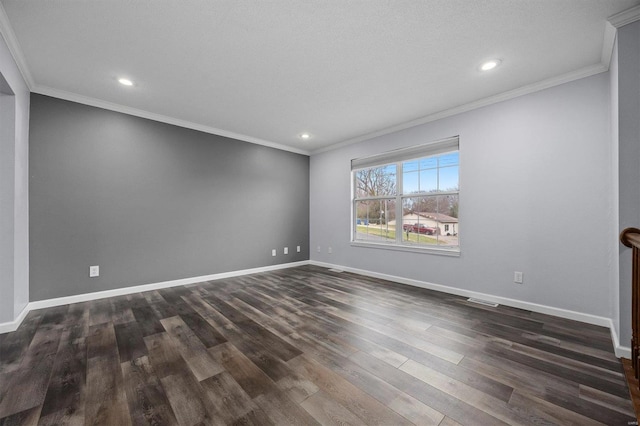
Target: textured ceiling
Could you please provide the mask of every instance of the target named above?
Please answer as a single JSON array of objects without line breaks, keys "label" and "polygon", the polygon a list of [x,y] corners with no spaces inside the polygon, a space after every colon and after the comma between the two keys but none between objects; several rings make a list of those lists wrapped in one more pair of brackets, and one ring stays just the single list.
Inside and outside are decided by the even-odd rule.
[{"label": "textured ceiling", "polygon": [[[28,78],[32,91],[103,106],[203,130],[306,153],[353,140],[507,92],[543,82],[603,71],[609,65],[602,63],[607,18],[640,3],[636,0],[475,0],[376,1],[278,0],[271,1],[151,0],[3,0],[2,31]],[[481,73],[477,67],[488,58],[501,58],[502,66],[489,73]],[[136,83],[130,89],[116,83],[122,75]],[[313,136],[305,142],[298,137],[305,131]]]}]

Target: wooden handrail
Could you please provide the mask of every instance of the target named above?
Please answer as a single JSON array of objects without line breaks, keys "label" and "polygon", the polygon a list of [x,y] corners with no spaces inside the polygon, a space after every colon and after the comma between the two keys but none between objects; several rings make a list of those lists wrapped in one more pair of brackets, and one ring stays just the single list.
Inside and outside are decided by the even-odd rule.
[{"label": "wooden handrail", "polygon": [[627,247],[632,248],[632,328],[631,351],[631,360],[621,359],[622,362],[636,416],[640,421],[640,386],[639,382],[640,366],[640,343],[639,339],[640,327],[640,229],[632,227],[623,230],[620,235],[620,241]]},{"label": "wooden handrail", "polygon": [[632,227],[630,227],[623,230],[620,235],[620,239],[621,243],[627,247],[631,248],[635,246],[636,247],[640,248],[640,229]]}]

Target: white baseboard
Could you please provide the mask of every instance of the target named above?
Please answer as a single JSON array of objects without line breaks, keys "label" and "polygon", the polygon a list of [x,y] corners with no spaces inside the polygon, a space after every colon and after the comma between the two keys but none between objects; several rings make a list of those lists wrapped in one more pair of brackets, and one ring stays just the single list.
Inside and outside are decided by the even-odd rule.
[{"label": "white baseboard", "polygon": [[508,306],[577,321],[609,328],[611,332],[612,340],[616,356],[621,357],[630,358],[630,348],[620,345],[615,328],[611,319],[603,317],[549,306],[513,299],[443,285],[385,274],[339,265],[310,260],[309,264],[322,267],[338,269],[358,274],[422,288],[428,289],[465,297],[472,297]]},{"label": "white baseboard", "polygon": [[22,322],[29,311],[33,310],[100,299],[166,288],[234,277],[301,266],[309,264],[308,260],[255,268],[181,279],[115,289],[63,297],[30,302],[26,306],[21,313],[15,320],[10,322],[0,323],[0,334],[15,331]]},{"label": "white baseboard", "polygon": [[290,268],[309,264],[322,267],[338,269],[366,276],[433,290],[465,297],[473,297],[500,304],[591,324],[607,327],[611,330],[611,336],[616,356],[630,358],[631,352],[630,347],[622,346],[618,340],[618,334],[611,319],[564,309],[513,299],[422,281],[400,277],[344,266],[309,260],[242,270],[233,271],[203,276],[194,277],[110,290],[30,302],[14,321],[0,323],[0,334],[15,331],[29,312],[33,310],[117,296],[209,281],[245,275]]},{"label": "white baseboard", "polygon": [[28,303],[20,313],[17,318],[12,321],[8,322],[0,323],[0,334],[15,331],[22,322],[28,313],[29,309]]},{"label": "white baseboard", "polygon": [[612,340],[614,347],[616,357],[620,358],[624,358],[631,359],[631,348],[627,346],[621,346],[619,340],[618,333],[613,322],[614,321],[610,321],[610,325],[609,326]]}]

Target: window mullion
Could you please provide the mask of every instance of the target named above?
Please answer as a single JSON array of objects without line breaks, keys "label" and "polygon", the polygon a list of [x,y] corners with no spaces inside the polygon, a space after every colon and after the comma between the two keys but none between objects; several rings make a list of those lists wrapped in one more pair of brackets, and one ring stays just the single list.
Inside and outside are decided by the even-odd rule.
[{"label": "window mullion", "polygon": [[402,214],[403,210],[402,205],[403,183],[403,165],[401,161],[398,161],[396,164],[397,175],[396,180],[396,184],[397,188],[396,195],[395,213],[396,223],[395,228],[396,244],[402,244]]},{"label": "window mullion", "polygon": [[386,196],[380,196],[370,197],[358,198],[354,198],[354,201],[368,201],[385,200],[394,198],[394,196],[392,195],[388,195]]}]

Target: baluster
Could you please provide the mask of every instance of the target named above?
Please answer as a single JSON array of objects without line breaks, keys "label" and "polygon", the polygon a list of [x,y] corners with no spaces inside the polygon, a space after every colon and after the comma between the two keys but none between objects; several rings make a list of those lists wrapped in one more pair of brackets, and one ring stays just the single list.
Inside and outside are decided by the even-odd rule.
[{"label": "baluster", "polygon": [[632,317],[631,360],[622,358],[621,361],[627,382],[636,417],[640,422],[640,324],[640,229],[630,227],[623,230],[620,236],[620,242],[627,247],[632,248],[632,293],[631,297],[632,307]]},{"label": "baluster", "polygon": [[632,356],[635,377],[637,380],[640,376],[640,345],[638,333],[640,332],[640,314],[639,310],[640,306],[640,249],[635,245],[633,246],[632,283],[632,339],[633,343]]}]

